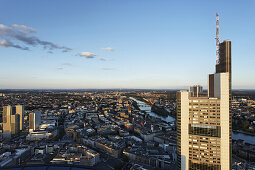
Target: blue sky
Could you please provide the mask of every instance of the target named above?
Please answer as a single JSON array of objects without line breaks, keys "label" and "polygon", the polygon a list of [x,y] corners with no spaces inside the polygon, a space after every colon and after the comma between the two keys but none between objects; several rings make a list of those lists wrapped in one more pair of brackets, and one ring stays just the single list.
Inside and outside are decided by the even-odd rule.
[{"label": "blue sky", "polygon": [[191,85],[200,84],[206,87],[207,83],[207,75],[214,72],[215,60],[215,16],[217,11],[220,16],[220,40],[228,39],[232,40],[232,60],[233,88],[244,89],[254,89],[255,85],[255,56],[253,50],[255,46],[255,1],[227,0],[210,1],[198,0],[187,1],[161,0],[51,0],[36,1],[32,0],[1,0],[0,5],[0,88],[4,89],[21,88],[154,88],[159,89],[186,88]]}]

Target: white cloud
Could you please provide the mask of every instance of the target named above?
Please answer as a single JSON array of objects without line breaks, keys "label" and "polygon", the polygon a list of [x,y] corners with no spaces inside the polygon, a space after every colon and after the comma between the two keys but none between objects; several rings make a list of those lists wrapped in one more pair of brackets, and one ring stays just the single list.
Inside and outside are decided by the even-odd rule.
[{"label": "white cloud", "polygon": [[111,47],[107,47],[105,48],[101,48],[101,50],[112,51],[113,51],[115,50]]},{"label": "white cloud", "polygon": [[16,29],[22,30],[26,32],[33,33],[37,32],[33,29],[24,25],[20,25],[14,24],[11,26]]},{"label": "white cloud", "polygon": [[54,43],[47,41],[42,40],[32,34],[36,32],[35,30],[24,25],[19,25],[15,24],[11,26],[7,26],[2,24],[0,24],[0,40],[2,39],[6,45],[8,42],[8,45],[3,46],[3,44],[2,43],[2,47],[12,47],[20,49],[26,50],[29,48],[27,47],[22,47],[22,46],[11,43],[11,41],[15,41],[15,43],[22,43],[28,46],[33,46],[31,47],[38,46],[42,46],[43,48],[44,49],[52,51],[51,50],[59,49],[65,52],[72,50],[74,49],[67,47]]},{"label": "white cloud", "polygon": [[97,56],[96,54],[89,52],[81,52],[79,55],[79,56],[84,57],[88,59],[96,58],[94,57]]}]

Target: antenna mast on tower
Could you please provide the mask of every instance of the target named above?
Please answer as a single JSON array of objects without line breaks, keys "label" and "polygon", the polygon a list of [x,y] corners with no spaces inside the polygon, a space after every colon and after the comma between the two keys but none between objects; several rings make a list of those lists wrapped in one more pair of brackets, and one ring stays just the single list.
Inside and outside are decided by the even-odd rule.
[{"label": "antenna mast on tower", "polygon": [[216,64],[219,64],[219,43],[220,45],[219,36],[219,16],[217,12],[216,14]]}]

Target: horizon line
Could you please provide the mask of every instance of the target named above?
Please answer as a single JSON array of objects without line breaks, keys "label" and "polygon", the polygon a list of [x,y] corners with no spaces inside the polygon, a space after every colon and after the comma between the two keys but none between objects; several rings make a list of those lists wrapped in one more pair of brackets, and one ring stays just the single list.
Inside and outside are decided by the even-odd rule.
[{"label": "horizon line", "polygon": [[[0,91],[7,90],[187,90],[187,88],[15,88],[9,89],[5,88],[7,89],[2,88],[4,89],[0,89]],[[255,89],[245,88],[235,88],[233,89],[231,90],[255,90]],[[209,89],[202,89],[206,91]]]}]

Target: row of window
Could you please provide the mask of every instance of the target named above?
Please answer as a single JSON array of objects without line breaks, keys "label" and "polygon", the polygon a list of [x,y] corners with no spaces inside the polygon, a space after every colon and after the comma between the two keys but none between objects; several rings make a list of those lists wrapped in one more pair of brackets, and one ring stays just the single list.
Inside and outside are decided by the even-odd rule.
[{"label": "row of window", "polygon": [[[216,165],[201,163],[194,163],[193,161],[189,161],[189,169],[192,170],[220,170],[220,165]],[[216,163],[215,161],[214,163]]]},{"label": "row of window", "polygon": [[197,127],[193,125],[189,124],[189,134],[198,135],[212,137],[220,137],[220,126],[214,126],[214,128],[208,128],[212,126],[203,126]]}]

